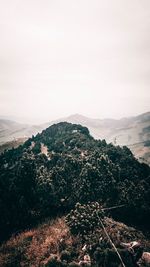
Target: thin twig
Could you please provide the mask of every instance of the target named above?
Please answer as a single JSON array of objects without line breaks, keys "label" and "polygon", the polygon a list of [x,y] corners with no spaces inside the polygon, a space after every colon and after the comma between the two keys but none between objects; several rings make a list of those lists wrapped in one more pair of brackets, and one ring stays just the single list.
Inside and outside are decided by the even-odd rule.
[{"label": "thin twig", "polygon": [[126,206],[125,203],[124,205],[120,205],[106,208],[102,208],[102,211],[105,211],[119,208]]}]

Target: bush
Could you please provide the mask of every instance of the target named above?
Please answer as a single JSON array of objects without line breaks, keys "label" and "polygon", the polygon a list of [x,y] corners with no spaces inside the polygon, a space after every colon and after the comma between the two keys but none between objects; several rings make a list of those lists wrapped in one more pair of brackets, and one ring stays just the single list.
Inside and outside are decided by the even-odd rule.
[{"label": "bush", "polygon": [[66,222],[70,228],[71,232],[74,234],[86,234],[90,231],[92,231],[95,227],[99,226],[99,219],[104,217],[104,214],[98,202],[94,202],[86,205],[82,205],[79,203],[77,203],[74,210],[70,210],[72,211],[66,216]]}]

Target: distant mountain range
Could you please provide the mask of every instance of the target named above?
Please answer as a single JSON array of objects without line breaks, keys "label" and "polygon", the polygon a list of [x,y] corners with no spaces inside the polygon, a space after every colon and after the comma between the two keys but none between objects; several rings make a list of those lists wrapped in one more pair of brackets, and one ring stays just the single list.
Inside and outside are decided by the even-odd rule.
[{"label": "distant mountain range", "polygon": [[3,145],[4,143],[13,141],[17,139],[30,137],[43,130],[53,124],[64,121],[72,123],[80,124],[84,126],[88,127],[89,130],[92,136],[97,139],[105,139],[108,143],[112,142],[113,144],[122,146],[124,145],[128,146],[138,159],[147,163],[150,164],[150,112],[148,112],[138,116],[119,119],[120,120],[114,119],[94,119],[83,116],[79,114],[75,114],[65,118],[63,118],[53,121],[39,125],[31,125],[18,123],[13,121],[9,120],[0,119],[0,145]]},{"label": "distant mountain range", "polygon": [[14,121],[4,119],[0,119],[0,145],[2,145],[7,142],[14,141],[15,139],[29,137],[35,134],[40,131],[42,131],[43,128],[39,126],[37,126],[19,123]]}]

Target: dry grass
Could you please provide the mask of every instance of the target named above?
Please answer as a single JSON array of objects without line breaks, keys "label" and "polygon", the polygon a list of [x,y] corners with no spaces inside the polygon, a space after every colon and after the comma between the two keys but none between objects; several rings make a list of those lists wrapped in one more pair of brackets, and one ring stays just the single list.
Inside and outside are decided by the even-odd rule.
[{"label": "dry grass", "polygon": [[49,258],[50,254],[54,254],[58,256],[59,258],[59,248],[60,240],[63,238],[65,241],[66,246],[72,245],[73,241],[68,228],[65,223],[64,219],[60,218],[53,221],[49,225],[45,224],[37,231],[32,240],[30,247],[28,248],[27,255],[28,259],[34,264],[30,266],[34,266],[35,262],[36,262],[36,266],[40,266],[44,263],[45,265],[48,258]]},{"label": "dry grass", "polygon": [[[17,236],[12,238],[0,247],[0,267],[43,267],[47,264],[50,259],[52,255],[57,255],[58,259],[60,259],[61,251],[66,249],[71,251],[76,252],[76,257],[71,259],[78,261],[77,258],[81,256],[82,250],[81,238],[72,236],[67,225],[66,225],[64,217],[49,221],[48,221],[36,228],[29,231],[25,231]],[[146,240],[142,233],[137,231],[133,228],[129,227],[122,223],[117,222],[107,217],[105,221],[105,226],[108,233],[114,243],[118,247],[121,242],[128,242],[136,240],[142,243],[145,248],[145,251],[149,251],[150,247],[150,242]],[[86,244],[98,243],[100,238],[102,238],[102,240],[105,244],[109,243],[107,238],[104,232],[101,228],[97,228],[91,235],[87,236]]]},{"label": "dry grass", "polygon": [[[18,266],[25,267],[29,266],[32,267],[44,266],[49,259],[51,254],[54,254],[60,257],[60,240],[64,240],[64,247],[71,247],[77,242],[77,238],[72,237],[70,233],[69,229],[66,224],[64,218],[57,218],[57,219],[50,221],[47,223],[43,224],[36,229],[28,231],[22,233],[16,237],[13,237],[0,248],[0,266],[7,267],[13,266],[16,267]],[[20,262],[20,265],[17,263]]]}]

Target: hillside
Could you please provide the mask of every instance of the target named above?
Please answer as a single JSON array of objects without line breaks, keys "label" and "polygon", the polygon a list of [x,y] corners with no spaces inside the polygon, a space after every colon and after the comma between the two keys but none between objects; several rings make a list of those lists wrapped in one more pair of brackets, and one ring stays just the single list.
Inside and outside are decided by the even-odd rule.
[{"label": "hillside", "polygon": [[89,133],[88,128],[79,125],[63,122],[51,126],[36,136],[29,139],[22,145],[15,149],[10,150],[0,155],[0,208],[3,215],[0,219],[0,235],[3,240],[10,234],[24,228],[31,226],[40,219],[49,216],[56,216],[59,212],[65,213],[71,209],[77,202],[84,203],[93,201],[97,201],[104,206],[108,206],[124,204],[125,206],[117,213],[113,212],[113,217],[128,223],[135,224],[139,227],[149,227],[150,209],[149,194],[150,196],[150,168],[146,165],[138,162],[127,147],[120,148],[111,144],[107,144],[105,140],[95,140]]},{"label": "hillside", "polygon": [[5,151],[13,148],[17,148],[17,147],[25,142],[28,138],[26,137],[22,138],[24,137],[20,138],[18,138],[11,141],[5,143],[1,145],[0,146],[0,153],[4,152]]},{"label": "hillside", "polygon": [[5,143],[11,142],[21,138],[26,138],[32,136],[32,135],[37,133],[39,131],[43,129],[39,126],[33,126],[26,124],[19,123],[14,121],[2,119],[0,119],[0,145],[2,145]]},{"label": "hillside", "polygon": [[[0,247],[0,266],[7,267],[15,267],[20,266],[25,267],[70,267],[89,266],[96,267],[103,263],[103,257],[105,257],[105,266],[110,267],[117,266],[120,262],[114,251],[110,250],[112,249],[104,232],[100,227],[96,227],[92,233],[92,235],[87,233],[85,237],[81,236],[76,236],[72,234],[65,220],[65,217],[59,217],[55,219],[46,221],[37,227],[23,232],[15,236],[14,236]],[[121,242],[130,242],[134,240],[138,241],[145,251],[150,251],[150,242],[146,240],[145,236],[140,232],[123,224],[106,217],[105,220],[105,226],[108,233],[120,253],[126,252],[127,256],[122,258],[127,265],[127,267],[133,267],[128,252],[121,248]],[[87,253],[90,257],[92,265],[79,265]],[[110,252],[114,254],[110,262],[109,257]],[[109,264],[106,265],[106,259],[109,260]],[[143,267],[146,265],[142,264],[139,266]],[[82,249],[86,247],[86,251]]]}]

